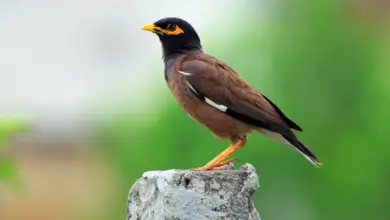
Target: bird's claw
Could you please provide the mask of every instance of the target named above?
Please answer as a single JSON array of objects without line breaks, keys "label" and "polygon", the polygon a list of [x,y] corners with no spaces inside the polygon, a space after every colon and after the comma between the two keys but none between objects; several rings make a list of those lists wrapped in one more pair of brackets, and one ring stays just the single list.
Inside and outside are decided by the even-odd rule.
[{"label": "bird's claw", "polygon": [[215,166],[209,167],[200,167],[202,168],[191,169],[191,171],[210,171],[227,170],[233,168],[234,168],[234,163],[235,161],[239,162],[241,161],[237,158],[234,158],[227,160],[214,165]]},{"label": "bird's claw", "polygon": [[237,158],[233,158],[228,160],[227,160],[218,164],[217,163],[215,167],[221,167],[223,166],[232,164],[234,168],[234,162],[239,162],[241,161]]}]

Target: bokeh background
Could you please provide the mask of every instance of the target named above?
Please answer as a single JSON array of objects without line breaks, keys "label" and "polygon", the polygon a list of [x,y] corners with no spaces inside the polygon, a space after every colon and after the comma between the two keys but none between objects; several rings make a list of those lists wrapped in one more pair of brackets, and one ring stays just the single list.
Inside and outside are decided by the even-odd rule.
[{"label": "bokeh background", "polygon": [[389,219],[390,175],[390,137],[388,133],[390,122],[390,4],[387,0],[329,0],[325,1],[297,0],[293,1],[273,0],[158,1],[110,0],[26,1],[0,1],[0,220],[37,219],[43,220],[94,219],[124,219],[126,215],[126,202],[129,188],[146,170],[185,169],[201,166],[225,148],[228,143],[217,140],[205,129],[191,120],[179,107],[165,84],[159,43],[156,36],[139,30],[142,25],[167,16],[179,16],[191,22],[200,34],[205,51],[223,60],[236,69],[242,77],[269,97],[290,117],[305,129],[299,135],[325,163],[322,169],[315,169],[298,154],[285,147],[257,135],[250,136],[249,144],[235,155],[245,162],[251,162],[259,171],[261,188],[255,194],[256,206],[263,219],[274,220]]}]

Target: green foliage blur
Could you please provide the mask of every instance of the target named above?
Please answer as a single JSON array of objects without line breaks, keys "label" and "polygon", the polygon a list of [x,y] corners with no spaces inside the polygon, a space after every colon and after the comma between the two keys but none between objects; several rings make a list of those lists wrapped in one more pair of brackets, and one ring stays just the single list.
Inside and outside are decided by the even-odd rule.
[{"label": "green foliage blur", "polygon": [[[318,220],[341,219],[389,219],[390,215],[387,208],[389,204],[390,166],[389,154],[390,138],[386,133],[390,120],[390,95],[388,91],[390,64],[384,61],[383,47],[390,40],[381,37],[381,26],[375,20],[350,13],[344,1],[316,1],[300,0],[293,3],[277,2],[277,7],[265,24],[257,23],[258,11],[254,8],[242,15],[232,32],[224,35],[223,41],[216,35],[214,39],[203,39],[206,52],[223,60],[235,68],[240,75],[277,104],[285,113],[302,127],[305,132],[296,134],[325,162],[323,168],[318,169],[310,165],[303,157],[287,148],[255,134],[251,135],[247,146],[234,156],[255,166],[260,176],[261,189],[255,193],[255,201],[262,218],[269,220],[292,219],[314,219]],[[146,119],[130,113],[126,108],[112,123],[105,126],[98,132],[107,152],[121,171],[126,182],[122,195],[126,195],[129,187],[147,170],[186,169],[201,166],[223,150],[229,144],[214,138],[206,129],[192,121],[181,109],[171,95],[167,104],[156,103],[157,113]],[[123,217],[123,209],[121,205],[117,212]],[[160,93],[170,93],[167,88]]]},{"label": "green foliage blur", "polygon": [[2,152],[7,145],[7,143],[14,135],[27,129],[26,123],[22,120],[18,118],[10,117],[0,117],[0,183],[3,182],[13,183],[9,185],[17,185],[18,177],[18,172],[16,163],[10,158],[1,155]]}]

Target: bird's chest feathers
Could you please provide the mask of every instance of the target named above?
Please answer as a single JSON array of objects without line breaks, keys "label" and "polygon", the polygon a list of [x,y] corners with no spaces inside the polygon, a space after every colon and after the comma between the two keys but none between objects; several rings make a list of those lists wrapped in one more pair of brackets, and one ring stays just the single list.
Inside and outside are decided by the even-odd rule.
[{"label": "bird's chest feathers", "polygon": [[172,55],[168,57],[165,57],[164,60],[164,76],[167,81],[169,76],[173,71],[171,70],[175,69],[176,64],[181,61],[182,58],[178,55]]},{"label": "bird's chest feathers", "polygon": [[189,93],[188,88],[185,77],[184,77],[177,71],[171,71],[167,73],[167,82],[170,89],[174,95],[178,100],[181,105],[183,101],[185,105],[188,102],[193,101],[192,98],[191,94]]},{"label": "bird's chest feathers", "polygon": [[200,106],[204,105],[203,101],[194,96],[189,90],[187,82],[184,76],[177,71],[173,71],[169,73],[168,74],[167,82],[170,89],[177,100],[178,102],[186,112],[194,118],[196,114],[200,107]]}]

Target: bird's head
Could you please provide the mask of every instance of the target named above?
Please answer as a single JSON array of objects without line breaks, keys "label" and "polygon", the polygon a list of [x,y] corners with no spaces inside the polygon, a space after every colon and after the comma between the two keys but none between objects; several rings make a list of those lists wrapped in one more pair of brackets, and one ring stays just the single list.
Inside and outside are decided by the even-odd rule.
[{"label": "bird's head", "polygon": [[145,25],[140,29],[147,31],[157,34],[161,42],[163,49],[163,53],[165,57],[166,57],[172,54],[181,53],[188,51],[200,50],[202,49],[200,39],[194,28],[186,21],[182,19],[174,17],[167,17],[169,18],[164,18],[157,21],[152,24]]}]

